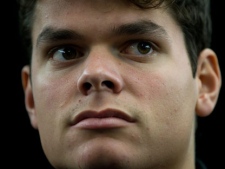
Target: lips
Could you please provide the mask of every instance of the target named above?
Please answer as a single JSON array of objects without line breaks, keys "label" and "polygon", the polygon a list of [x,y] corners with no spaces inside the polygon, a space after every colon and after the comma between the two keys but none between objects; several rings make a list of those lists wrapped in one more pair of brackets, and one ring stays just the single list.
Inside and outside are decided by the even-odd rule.
[{"label": "lips", "polygon": [[75,120],[73,121],[72,126],[74,126],[78,128],[87,129],[101,129],[118,128],[125,127],[135,122],[135,119],[123,112],[115,109],[107,109],[99,112],[95,111],[86,111],[82,112],[76,116]]}]

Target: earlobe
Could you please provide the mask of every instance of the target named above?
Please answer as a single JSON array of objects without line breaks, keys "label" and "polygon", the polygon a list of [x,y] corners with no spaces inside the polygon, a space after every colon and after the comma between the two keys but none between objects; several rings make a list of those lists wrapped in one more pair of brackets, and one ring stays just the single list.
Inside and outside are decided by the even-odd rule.
[{"label": "earlobe", "polygon": [[198,116],[208,116],[213,110],[217,102],[221,86],[221,74],[219,65],[216,54],[210,49],[204,49],[200,54],[198,61],[198,63],[196,75],[196,79],[198,79],[199,93],[196,108],[196,112]]},{"label": "earlobe", "polygon": [[26,66],[24,66],[21,72],[22,85],[24,93],[25,101],[24,99],[25,103],[25,106],[29,116],[30,120],[32,126],[36,129],[38,128],[37,125],[37,120],[35,111],[35,107],[34,102],[32,89],[30,75],[30,68],[27,64]]}]

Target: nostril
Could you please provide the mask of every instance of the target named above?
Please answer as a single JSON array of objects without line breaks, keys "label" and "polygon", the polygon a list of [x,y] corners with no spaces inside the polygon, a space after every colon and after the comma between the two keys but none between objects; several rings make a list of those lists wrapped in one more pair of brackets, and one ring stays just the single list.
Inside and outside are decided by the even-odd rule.
[{"label": "nostril", "polygon": [[102,85],[108,87],[106,88],[113,89],[114,87],[114,86],[113,82],[109,81],[104,81],[103,80]]},{"label": "nostril", "polygon": [[92,85],[88,82],[87,82],[83,84],[83,87],[85,91],[88,91],[91,87]]}]

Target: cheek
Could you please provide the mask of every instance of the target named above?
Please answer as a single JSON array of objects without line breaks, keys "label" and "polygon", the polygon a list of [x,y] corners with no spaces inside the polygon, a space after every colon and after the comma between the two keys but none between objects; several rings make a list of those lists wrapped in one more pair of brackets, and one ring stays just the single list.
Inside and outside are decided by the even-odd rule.
[{"label": "cheek", "polygon": [[36,75],[34,80],[35,80],[33,84],[34,84],[33,88],[34,96],[35,108],[39,118],[42,118],[43,115],[43,122],[44,122],[50,119],[55,119],[60,118],[56,115],[58,111],[60,115],[63,110],[65,111],[66,107],[71,101],[71,99],[74,99],[75,94],[76,94],[74,90],[76,88],[76,84],[73,80],[69,80],[67,79],[72,79],[71,77],[69,78],[69,75],[59,76],[61,77],[55,77],[53,73],[51,76],[49,76],[45,74],[43,75]]},{"label": "cheek", "polygon": [[45,81],[41,80],[41,81],[36,82],[34,86],[34,95],[36,108],[41,108],[39,107],[48,108],[45,110],[51,110],[51,107],[58,107],[58,101],[57,103],[54,101],[57,101],[58,97],[61,95],[62,98],[61,92],[60,94],[61,90],[60,89],[62,88],[60,84],[58,83],[55,84],[54,82]]},{"label": "cheek", "polygon": [[145,115],[148,120],[155,119],[153,120],[166,125],[174,125],[175,128],[178,125],[182,125],[182,123],[190,123],[194,115],[195,106],[197,95],[197,91],[194,85],[195,85],[194,80],[190,74],[179,72],[158,71],[157,73],[143,73],[138,75],[132,81],[134,82],[132,87],[133,93],[138,98],[137,100],[142,109],[144,109]]},{"label": "cheek", "polygon": [[[76,83],[70,82],[70,84],[68,80],[69,76],[65,76],[57,78],[58,77],[52,76],[50,77],[45,75],[43,76],[37,75],[35,79],[34,86],[33,86],[35,106],[35,111],[37,115],[38,127],[40,134],[42,143],[43,143],[45,150],[50,151],[49,146],[49,140],[55,140],[50,143],[53,145],[60,140],[61,137],[59,137],[61,131],[59,129],[63,128],[64,122],[64,118],[68,109],[69,104],[75,95],[75,91],[72,90],[76,87]],[[73,85],[75,87],[70,87]]]},{"label": "cheek", "polygon": [[[195,89],[195,84],[191,74],[176,71],[166,68],[168,69],[152,72],[147,72],[143,71],[139,73],[137,71],[132,74],[134,76],[126,77],[127,84],[129,92],[132,94],[126,104],[130,109],[128,110],[134,111],[138,119],[141,129],[138,133],[139,136],[144,149],[148,148],[156,151],[155,158],[162,159],[161,155],[170,157],[172,153],[176,153],[184,150],[190,142],[190,137],[193,131],[194,121],[195,115],[194,110],[197,93]],[[149,155],[149,152],[145,153]],[[156,154],[162,154],[159,156]]]}]

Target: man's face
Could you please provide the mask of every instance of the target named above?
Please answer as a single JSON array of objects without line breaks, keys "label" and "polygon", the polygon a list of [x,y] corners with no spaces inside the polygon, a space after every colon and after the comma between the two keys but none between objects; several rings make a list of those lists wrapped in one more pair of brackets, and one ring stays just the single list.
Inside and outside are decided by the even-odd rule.
[{"label": "man's face", "polygon": [[115,0],[104,1],[82,0],[47,0],[38,1],[32,35],[33,44],[32,67],[32,94],[34,105],[32,112],[32,125],[39,130],[44,152],[54,167],[75,169],[104,168],[145,169],[170,166],[181,168],[181,164],[175,162],[186,160],[193,154],[193,140],[195,108],[198,92],[197,81],[193,78],[190,64],[184,42],[184,38],[180,28],[165,9],[141,9],[127,1]]}]

